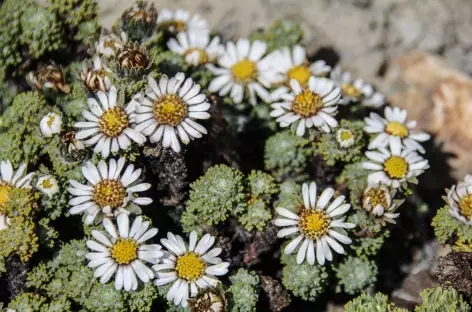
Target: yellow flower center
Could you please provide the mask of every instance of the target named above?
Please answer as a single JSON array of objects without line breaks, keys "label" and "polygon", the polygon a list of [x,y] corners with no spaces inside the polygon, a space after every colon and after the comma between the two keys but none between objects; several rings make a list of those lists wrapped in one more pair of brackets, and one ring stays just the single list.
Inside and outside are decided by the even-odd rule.
[{"label": "yellow flower center", "polygon": [[10,198],[10,195],[13,188],[11,185],[4,183],[0,183],[0,207],[7,203]]},{"label": "yellow flower center", "polygon": [[312,240],[318,240],[328,232],[331,221],[330,217],[322,210],[302,209],[300,214],[300,218],[298,222],[299,227],[301,232],[308,238]]},{"label": "yellow flower center", "polygon": [[402,123],[395,121],[391,121],[393,122],[390,122],[386,125],[385,130],[388,134],[399,137],[404,138],[408,136],[409,132],[408,128]]},{"label": "yellow flower center", "polygon": [[111,48],[115,48],[115,44],[116,44],[115,40],[109,39],[108,40],[104,40],[103,45],[105,47]]},{"label": "yellow flower center", "polygon": [[189,55],[195,52],[197,52],[199,56],[199,64],[205,64],[209,62],[209,57],[205,50],[201,48],[190,48],[186,50],[183,55],[185,59],[188,55]]},{"label": "yellow flower center", "polygon": [[292,110],[299,115],[305,118],[310,117],[316,115],[317,112],[322,109],[323,105],[322,98],[318,94],[307,89],[304,89],[302,92],[296,95],[294,100],[292,103]]},{"label": "yellow flower center", "polygon": [[361,95],[361,91],[352,84],[342,84],[341,86],[341,90],[343,94],[343,95],[356,98],[360,96]]},{"label": "yellow flower center", "polygon": [[122,205],[126,196],[126,189],[119,180],[102,180],[95,185],[93,192],[93,200],[102,208],[108,206],[111,208],[116,208]]},{"label": "yellow flower center", "polygon": [[472,217],[472,194],[469,194],[462,198],[459,203],[459,208],[461,215],[462,215],[468,219],[470,220]]},{"label": "yellow flower center", "polygon": [[45,179],[41,182],[41,186],[45,189],[48,189],[53,187],[53,185],[50,180],[51,179]]},{"label": "yellow flower center", "polygon": [[51,114],[52,115],[49,115],[47,122],[48,127],[51,128],[53,123],[55,119],[55,115]]},{"label": "yellow flower center", "polygon": [[95,69],[91,71],[93,72],[92,73],[100,78],[105,78],[107,75],[107,71],[106,71],[103,69]]},{"label": "yellow flower center", "polygon": [[164,29],[172,30],[176,32],[180,32],[186,30],[187,26],[185,21],[179,20],[170,20],[168,21],[162,22],[160,25],[161,28],[166,28]]},{"label": "yellow flower center", "polygon": [[302,86],[307,84],[309,79],[312,74],[309,68],[303,65],[299,65],[301,66],[295,66],[290,69],[287,74],[288,80],[289,83],[291,79],[294,79],[298,81]]},{"label": "yellow flower center", "polygon": [[344,129],[340,131],[340,135],[341,141],[345,141],[350,139],[353,138],[353,135],[351,131],[349,130]]},{"label": "yellow flower center", "polygon": [[384,170],[391,179],[400,179],[405,177],[408,172],[408,164],[404,158],[397,156],[393,156],[391,157],[385,161],[384,166]]},{"label": "yellow flower center", "polygon": [[116,137],[122,134],[125,129],[129,126],[129,121],[128,116],[125,111],[122,107],[115,107],[105,111],[99,119],[99,126],[102,133],[109,137]]},{"label": "yellow flower center", "polygon": [[127,239],[119,238],[111,248],[110,252],[113,259],[119,264],[129,264],[138,257],[138,243],[132,239]]},{"label": "yellow flower center", "polygon": [[194,281],[200,278],[204,275],[206,267],[205,261],[197,254],[193,252],[189,251],[177,259],[175,269],[178,277],[185,280],[190,281]]},{"label": "yellow flower center", "polygon": [[173,126],[177,126],[187,117],[188,113],[188,107],[185,103],[179,96],[173,94],[163,96],[155,100],[153,110],[154,115],[157,120],[160,124],[165,124]]},{"label": "yellow flower center", "polygon": [[257,73],[257,67],[256,63],[248,59],[244,59],[236,63],[231,67],[231,71],[234,78],[238,81],[242,83],[246,83],[255,79],[256,79]]},{"label": "yellow flower center", "polygon": [[367,199],[369,200],[368,203],[369,204],[371,208],[375,208],[376,206],[380,205],[385,209],[389,208],[388,207],[388,193],[387,191],[380,188],[372,188],[363,194],[362,202],[363,200],[363,207],[366,208],[367,206]]}]

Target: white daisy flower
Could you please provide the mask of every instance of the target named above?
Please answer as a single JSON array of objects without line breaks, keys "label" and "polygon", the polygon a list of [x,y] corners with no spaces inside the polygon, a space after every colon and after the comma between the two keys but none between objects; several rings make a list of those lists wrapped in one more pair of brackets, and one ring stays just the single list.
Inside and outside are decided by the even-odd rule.
[{"label": "white daisy flower", "polygon": [[424,142],[431,138],[429,134],[422,132],[417,132],[413,130],[416,126],[416,121],[406,121],[407,117],[407,111],[396,107],[390,107],[386,106],[384,112],[386,120],[375,113],[371,113],[370,116],[365,118],[366,125],[364,129],[367,133],[378,134],[368,145],[368,149],[375,149],[385,147],[390,143],[395,142],[395,144],[399,144],[403,143],[407,148],[414,151],[425,152],[424,148],[417,142]]},{"label": "white daisy flower", "polygon": [[269,115],[273,117],[277,117],[276,121],[279,122],[281,127],[286,127],[297,122],[296,133],[299,136],[303,136],[305,132],[305,128],[310,128],[313,126],[320,128],[323,132],[329,132],[338,125],[337,119],[333,118],[337,113],[337,103],[341,97],[341,93],[339,88],[335,86],[333,81],[325,78],[318,78],[311,76],[307,87],[302,87],[295,78],[290,81],[292,92],[288,92],[280,95],[282,102],[276,102],[271,105],[274,110]]},{"label": "white daisy flower", "polygon": [[24,175],[26,168],[26,164],[21,164],[15,173],[11,161],[0,161],[0,206],[4,204],[8,201],[11,191],[15,188],[30,188],[31,181],[35,172]]},{"label": "white daisy flower", "polygon": [[131,140],[139,144],[143,144],[147,139],[132,127],[135,121],[134,104],[123,105],[124,98],[120,96],[119,103],[117,103],[117,91],[115,87],[111,87],[108,95],[100,90],[96,94],[100,101],[100,105],[93,97],[87,100],[91,111],[83,111],[83,116],[88,120],[84,122],[77,122],[74,127],[82,129],[76,133],[76,139],[81,140],[90,138],[83,143],[90,146],[95,145],[94,152],[101,153],[105,159],[109,156],[110,152],[115,153],[121,149],[125,151],[131,144]]},{"label": "white daisy flower", "polygon": [[467,175],[464,182],[460,182],[456,185],[453,185],[451,189],[447,190],[447,196],[446,201],[449,206],[449,211],[452,216],[458,220],[468,225],[472,225],[472,176]]},{"label": "white daisy flower", "polygon": [[200,85],[197,84],[190,78],[185,79],[184,73],[178,73],[175,77],[168,79],[165,75],[161,77],[158,84],[155,79],[149,76],[148,81],[148,86],[145,92],[145,96],[141,96],[139,100],[140,104],[137,108],[136,121],[137,125],[135,129],[145,135],[149,137],[152,143],[161,141],[164,148],[170,147],[176,152],[180,152],[181,148],[178,137],[185,144],[189,143],[192,138],[201,138],[203,134],[207,134],[206,129],[195,121],[195,119],[207,119],[211,117],[208,111],[211,106],[204,93],[200,93]]},{"label": "white daisy flower", "polygon": [[52,112],[47,113],[44,117],[43,116],[40,122],[40,127],[42,134],[46,137],[51,137],[55,134],[56,134],[60,133],[62,124],[63,124],[62,118],[59,114]]},{"label": "white daisy flower", "polygon": [[349,72],[342,72],[340,66],[338,65],[331,71],[330,78],[341,88],[342,94],[342,98],[339,103],[343,105],[348,104],[351,102],[357,102],[362,101],[363,106],[372,107],[381,107],[385,102],[385,97],[381,93],[375,92],[373,87],[369,84],[360,79],[356,79],[354,80]]},{"label": "white daisy flower", "polygon": [[424,172],[429,166],[428,161],[423,158],[415,152],[408,149],[404,149],[401,144],[391,143],[390,146],[390,151],[385,148],[379,148],[378,151],[368,151],[364,154],[372,161],[364,162],[362,164],[362,168],[376,171],[368,175],[368,184],[382,183],[395,188],[399,188],[402,182],[407,181],[407,179],[418,176]]},{"label": "white daisy flower", "polygon": [[388,222],[393,224],[397,223],[393,220],[401,214],[395,212],[398,208],[405,200],[392,200],[396,194],[396,190],[394,188],[391,192],[388,187],[382,184],[376,184],[374,185],[369,185],[364,191],[362,195],[362,208],[366,211],[382,221],[382,223]]},{"label": "white daisy flower", "polygon": [[299,45],[295,45],[292,49],[285,47],[279,50],[276,50],[271,53],[272,61],[273,66],[279,80],[276,83],[284,84],[285,85],[275,90],[272,94],[272,100],[279,100],[279,95],[288,91],[287,86],[290,86],[290,80],[294,79],[298,81],[300,85],[304,86],[308,85],[308,81],[311,76],[321,77],[327,74],[332,68],[322,60],[317,61],[310,65],[306,57],[306,53],[305,48]]},{"label": "white daisy flower", "polygon": [[[11,193],[15,188],[30,188],[32,177],[34,173],[30,173],[26,175],[24,175],[26,167],[25,163],[20,165],[16,172],[14,170],[12,165],[10,161],[0,161],[0,208],[9,201]],[[0,211],[0,230],[7,228],[10,222],[10,218],[8,217]]]},{"label": "white daisy flower", "polygon": [[339,254],[344,254],[344,249],[339,242],[346,244],[351,244],[352,240],[345,235],[344,229],[350,229],[355,227],[355,224],[344,222],[345,217],[341,217],[351,208],[350,204],[344,203],[345,196],[338,196],[328,207],[328,203],[335,193],[334,189],[330,188],[325,189],[317,200],[317,188],[315,182],[309,184],[304,183],[302,187],[303,204],[299,203],[299,210],[294,212],[282,207],[275,208],[280,217],[275,220],[275,225],[283,228],[276,234],[279,238],[296,235],[284,249],[285,254],[291,254],[298,248],[296,260],[298,264],[303,263],[305,259],[312,265],[317,261],[320,265],[324,265],[325,260],[331,261],[333,260],[331,248]]},{"label": "white daisy flower", "polygon": [[162,9],[159,13],[157,20],[157,23],[160,28],[168,30],[175,33],[184,31],[191,32],[195,32],[204,34],[208,34],[210,32],[209,27],[207,21],[197,14],[191,16],[191,14],[187,11],[179,9],[174,11],[167,9]]},{"label": "white daisy flower", "polygon": [[263,57],[267,49],[267,43],[256,40],[252,43],[247,39],[239,39],[236,43],[232,42],[227,42],[224,54],[218,60],[219,68],[208,63],[209,70],[213,72],[217,77],[213,79],[208,88],[210,92],[215,92],[219,91],[219,96],[224,96],[229,93],[235,103],[241,103],[245,94],[246,88],[249,94],[249,100],[252,105],[257,104],[256,95],[269,104],[271,98],[270,94],[267,90],[276,79],[272,66],[272,56]]},{"label": "white daisy flower", "polygon": [[95,43],[95,49],[98,54],[106,57],[110,57],[115,56],[118,51],[128,42],[128,37],[126,33],[122,31],[119,35],[112,33],[104,33],[100,34],[99,41]]},{"label": "white daisy flower", "polygon": [[196,66],[215,62],[218,57],[224,52],[224,47],[220,43],[220,38],[217,36],[210,41],[210,34],[203,34],[192,32],[179,32],[176,37],[178,39],[172,38],[166,43],[170,50],[177,54],[182,56],[188,64]]},{"label": "white daisy flower", "polygon": [[68,192],[75,197],[68,202],[72,207],[68,213],[75,214],[85,213],[85,223],[90,224],[94,221],[98,214],[101,213],[109,217],[116,216],[122,212],[131,213],[125,208],[130,201],[137,205],[148,205],[152,203],[152,199],[147,197],[138,197],[132,194],[148,190],[152,185],[148,183],[135,184],[141,175],[142,169],[135,169],[133,164],[128,165],[123,174],[121,174],[125,164],[125,158],[122,157],[117,160],[111,158],[108,164],[103,160],[99,161],[98,168],[91,162],[87,162],[82,168],[83,175],[90,184],[84,185],[74,180],[70,180],[71,187],[68,188]]},{"label": "white daisy flower", "polygon": [[336,140],[338,143],[340,147],[345,148],[349,147],[353,145],[355,141],[354,134],[349,129],[341,128],[336,131]]},{"label": "white daisy flower", "polygon": [[153,268],[156,271],[157,277],[154,283],[159,286],[174,282],[167,295],[167,300],[173,300],[174,305],[180,304],[185,308],[188,304],[187,300],[197,295],[199,289],[203,289],[209,287],[215,288],[219,282],[215,276],[221,276],[227,274],[229,262],[224,262],[217,256],[222,252],[221,248],[216,248],[210,249],[215,242],[215,237],[208,234],[204,235],[198,242],[197,232],[191,232],[188,245],[184,241],[180,236],[167,233],[167,239],[161,239],[161,244],[165,246],[169,253],[169,257],[164,259],[161,264],[154,265]]},{"label": "white daisy flower", "polygon": [[37,182],[36,184],[36,188],[40,190],[43,193],[50,197],[51,197],[55,194],[58,193],[59,189],[58,183],[55,177],[51,175],[45,175],[40,177],[39,177]]},{"label": "white daisy flower", "polygon": [[103,226],[107,233],[93,229],[91,233],[95,240],[87,240],[86,245],[92,251],[84,255],[89,261],[88,266],[95,269],[94,276],[100,279],[100,283],[107,283],[115,273],[115,289],[119,290],[123,289],[127,291],[136,290],[138,286],[137,276],[143,283],[147,283],[154,278],[154,272],[146,265],[142,262],[148,262],[156,265],[164,254],[161,250],[161,246],[157,244],[147,245],[143,243],[155,236],[158,232],[157,228],[149,228],[149,221],[143,221],[143,217],[137,216],[130,228],[129,221],[129,216],[125,213],[120,213],[117,218],[118,232],[111,220],[106,217],[103,221]]}]

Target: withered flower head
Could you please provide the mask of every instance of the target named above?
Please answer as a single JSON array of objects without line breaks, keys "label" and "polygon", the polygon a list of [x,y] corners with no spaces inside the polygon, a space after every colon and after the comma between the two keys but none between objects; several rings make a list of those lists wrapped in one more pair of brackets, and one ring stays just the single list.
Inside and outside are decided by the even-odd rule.
[{"label": "withered flower head", "polygon": [[103,64],[99,56],[95,55],[93,59],[93,65],[85,61],[83,69],[79,76],[79,78],[84,84],[87,89],[91,92],[96,92],[100,90],[106,92],[111,88],[111,82],[109,76],[111,71]]},{"label": "withered flower head", "polygon": [[36,72],[30,72],[27,77],[27,81],[34,87],[40,90],[46,89],[50,89],[56,92],[61,91],[65,93],[70,93],[70,86],[66,83],[64,74],[61,67],[54,64],[44,66],[40,66]]},{"label": "withered flower head", "polygon": [[144,70],[148,69],[151,65],[147,50],[144,46],[141,46],[136,43],[131,44],[127,44],[122,47],[119,52],[117,59],[118,63],[121,68],[130,70],[134,69],[139,70]]},{"label": "withered flower head", "polygon": [[60,137],[60,141],[59,148],[62,156],[67,159],[74,160],[84,160],[88,158],[88,154],[85,149],[85,146],[83,142],[75,138],[76,132],[74,131],[69,131],[61,133]]},{"label": "withered flower head", "polygon": [[189,306],[189,310],[192,312],[222,312],[226,311],[227,306],[227,302],[223,291],[220,284],[216,289],[210,288],[203,289],[202,291],[193,298],[188,300]]},{"label": "withered flower head", "polygon": [[139,23],[154,24],[157,19],[157,11],[152,3],[148,5],[148,3],[144,1],[137,1],[128,9],[123,13],[122,18],[124,21],[131,22]]}]

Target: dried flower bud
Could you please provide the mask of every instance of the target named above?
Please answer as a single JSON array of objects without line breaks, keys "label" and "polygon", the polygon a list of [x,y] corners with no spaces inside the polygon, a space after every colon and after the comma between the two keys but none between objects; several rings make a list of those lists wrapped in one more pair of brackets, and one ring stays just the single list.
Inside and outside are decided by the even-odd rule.
[{"label": "dried flower bud", "polygon": [[34,87],[40,90],[46,89],[50,89],[56,92],[61,91],[65,93],[70,93],[70,86],[66,83],[64,75],[62,68],[53,64],[48,65],[40,67],[36,72],[30,72],[27,77],[27,81]]},{"label": "dried flower bud", "polygon": [[109,76],[110,70],[102,64],[100,57],[96,55],[93,60],[93,64],[84,63],[83,71],[80,73],[79,78],[84,84],[87,89],[91,92],[96,92],[100,90],[104,92],[108,92],[111,87],[111,82]]},{"label": "dried flower bud", "polygon": [[217,287],[216,289],[209,288],[205,289],[192,299],[189,299],[189,310],[192,312],[222,312],[226,311],[227,302],[221,287]]},{"label": "dried flower bud", "polygon": [[124,12],[122,16],[122,20],[124,20],[128,22],[141,23],[151,24],[155,24],[157,17],[157,11],[152,3],[148,7],[147,2],[143,1],[137,1],[128,9]]},{"label": "dried flower bud", "polygon": [[135,43],[133,44],[124,45],[122,49],[121,48],[119,52],[117,58],[118,69],[123,71],[126,73],[131,73],[136,72],[140,73],[147,70],[151,67],[151,62],[148,55],[147,49]]}]

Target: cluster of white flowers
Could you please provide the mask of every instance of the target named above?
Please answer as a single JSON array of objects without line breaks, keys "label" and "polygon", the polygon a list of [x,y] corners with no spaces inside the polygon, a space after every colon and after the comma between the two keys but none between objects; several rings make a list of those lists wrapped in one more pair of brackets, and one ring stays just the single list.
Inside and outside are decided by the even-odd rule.
[{"label": "cluster of white flowers", "polygon": [[[187,306],[189,298],[196,296],[200,289],[218,286],[218,277],[228,272],[229,263],[220,260],[221,248],[212,248],[216,238],[206,233],[199,241],[196,232],[190,233],[188,244],[182,237],[170,233],[160,241],[166,250],[159,244],[143,244],[158,234],[157,228],[150,228],[150,222],[137,215],[130,226],[130,214],[141,212],[140,206],[152,204],[152,198],[137,196],[151,188],[151,184],[140,182],[142,169],[137,169],[123,158],[105,160],[110,156],[135,144],[143,145],[148,138],[151,143],[160,143],[165,147],[180,153],[181,145],[202,137],[208,131],[197,121],[210,118],[211,105],[201,87],[183,73],[170,77],[163,75],[157,80],[149,75],[145,92],[137,94],[125,105],[123,93],[110,83],[110,79],[100,80],[99,70],[104,76],[108,70],[100,58],[112,58],[128,42],[125,32],[119,35],[103,33],[95,47],[94,65],[95,75],[85,70],[83,81],[99,88],[88,101],[89,110],[81,112],[85,120],[76,123],[76,139],[104,158],[96,165],[89,161],[81,169],[87,185],[70,179],[70,214],[82,214],[85,224],[101,221],[104,231],[93,230],[87,244],[91,252],[86,254],[90,267],[95,269],[95,276],[104,284],[114,277],[115,289],[137,290],[139,280],[146,284],[154,279],[156,285],[172,284],[166,298],[178,305]],[[304,136],[308,128],[315,127],[324,132],[329,133],[339,125],[336,119],[339,104],[360,103],[369,107],[381,107],[385,102],[384,96],[374,90],[372,86],[341,71],[339,67],[333,69],[321,60],[310,63],[302,46],[287,47],[269,52],[267,43],[257,40],[240,39],[222,44],[220,38],[211,36],[207,22],[200,17],[181,10],[174,11],[161,10],[156,22],[159,27],[174,34],[167,43],[167,47],[191,66],[205,66],[215,75],[207,91],[230,97],[237,104],[246,100],[255,106],[259,100],[272,105],[271,115],[283,127],[292,126],[298,136]],[[393,200],[395,190],[408,180],[419,175],[428,167],[428,162],[415,152],[425,153],[420,143],[430,138],[426,133],[412,131],[416,122],[406,122],[406,111],[395,108],[385,107],[385,119],[373,113],[366,120],[365,132],[378,134],[370,143],[366,155],[371,161],[363,163],[364,169],[375,170],[368,178],[369,185],[362,194],[362,205],[366,211],[386,222],[393,222],[398,215],[395,210],[402,202]],[[279,216],[274,225],[281,227],[277,237],[292,237],[284,249],[285,254],[296,253],[296,263],[321,264],[333,260],[333,250],[340,255],[345,252],[343,245],[352,243],[346,231],[356,226],[348,222],[345,215],[351,207],[343,195],[334,197],[335,190],[327,187],[318,197],[316,183],[302,185],[303,202],[293,210],[281,206],[276,209]],[[50,112],[41,122],[41,129],[45,137],[60,133],[62,121],[60,116]],[[335,135],[341,147],[348,148],[354,144],[353,133],[347,129],[338,129]],[[55,189],[50,184],[58,184],[52,176],[44,176],[38,180],[37,187],[50,197]],[[2,165],[2,178],[11,185],[16,185],[11,173],[5,173]],[[0,183],[0,206],[3,196]],[[9,221],[0,219],[0,225]]]},{"label": "cluster of white flowers", "polygon": [[[142,169],[135,169],[133,164],[129,164],[124,170],[126,162],[124,158],[111,159],[107,162],[102,159],[96,167],[91,161],[82,166],[82,173],[88,184],[82,184],[74,180],[70,180],[71,186],[68,190],[72,197],[69,202],[72,207],[69,212],[73,214],[83,214],[85,223],[90,224],[99,218],[105,231],[92,230],[92,238],[86,242],[91,251],[84,256],[89,260],[88,266],[95,269],[94,277],[100,278],[100,283],[106,283],[114,276],[116,290],[123,289],[127,291],[136,290],[138,286],[138,279],[147,284],[156,277],[156,286],[174,282],[167,297],[177,305],[187,306],[187,299],[196,295],[199,288],[216,287],[218,283],[216,276],[227,274],[229,264],[217,257],[222,251],[218,248],[211,249],[216,239],[207,234],[197,242],[197,234],[192,231],[188,245],[184,243],[182,237],[168,233],[168,239],[161,239],[161,243],[168,249],[165,253],[159,244],[146,245],[144,242],[154,237],[159,230],[150,227],[150,221],[144,221],[142,216],[137,216],[130,227],[129,215],[137,210],[130,208],[152,203],[152,199],[145,197],[138,197],[137,193],[144,192],[152,186],[148,183],[138,183]],[[116,216],[117,230],[112,220]],[[151,269],[146,263],[153,265]],[[17,183],[23,183],[24,179]]]},{"label": "cluster of white flowers", "polygon": [[366,125],[363,130],[370,134],[378,134],[372,139],[367,148],[374,150],[365,153],[370,161],[363,163],[363,168],[376,171],[368,176],[369,184],[381,183],[395,188],[399,188],[401,184],[411,178],[416,177],[429,168],[428,161],[419,155],[416,151],[424,153],[424,148],[417,142],[423,142],[431,138],[428,134],[421,132],[416,132],[412,129],[416,126],[416,121],[407,121],[407,111],[396,107],[392,108],[387,106],[385,109],[385,119],[375,113],[371,113],[369,117],[365,118]]},{"label": "cluster of white flowers", "polygon": [[[91,234],[93,238],[86,242],[87,247],[92,250],[84,255],[89,260],[88,266],[95,269],[94,276],[100,279],[100,283],[107,283],[114,275],[114,283],[117,290],[123,289],[127,291],[136,290],[138,286],[138,278],[144,283],[148,283],[156,277],[155,284],[159,286],[174,282],[167,295],[167,299],[186,308],[188,304],[188,299],[194,297],[198,292],[198,288],[216,287],[219,282],[216,276],[226,275],[229,264],[217,257],[223,251],[219,248],[212,248],[216,238],[206,233],[199,241],[196,232],[191,232],[188,244],[179,236],[168,232],[167,239],[161,239],[161,244],[165,246],[167,250],[162,250],[162,246],[158,244],[143,244],[158,233],[158,228],[150,228],[150,221],[144,221],[141,216],[136,217],[131,226],[128,213],[121,213],[116,217],[117,228],[109,218],[104,218],[102,224],[105,231],[93,230]],[[146,263],[152,264],[150,268]]]},{"label": "cluster of white flowers", "polygon": [[[96,165],[89,161],[81,169],[87,184],[70,179],[70,214],[81,214],[86,225],[101,221],[104,231],[93,230],[87,244],[90,252],[85,255],[101,283],[106,283],[114,276],[115,289],[129,291],[138,289],[138,281],[147,283],[154,279],[157,286],[173,283],[166,297],[177,305],[187,306],[189,298],[196,296],[200,288],[216,287],[219,282],[216,276],[227,274],[229,264],[217,257],[223,250],[212,247],[216,238],[207,234],[198,240],[196,232],[191,232],[188,244],[180,236],[168,233],[166,238],[161,239],[161,244],[144,244],[158,233],[157,228],[150,228],[150,222],[137,215],[130,226],[130,214],[141,213],[141,206],[152,204],[152,198],[137,196],[151,188],[151,184],[141,182],[141,170],[126,162],[125,158],[107,158],[121,150],[127,150],[133,143],[143,145],[148,138],[151,143],[161,142],[163,148],[171,148],[176,152],[181,152],[181,143],[187,144],[194,139],[201,138],[208,131],[196,121],[210,118],[209,110],[211,106],[199,85],[182,73],[178,73],[173,77],[161,76],[157,81],[150,75],[144,93],[138,93],[125,105],[123,93],[114,86],[107,84],[88,99],[89,110],[84,110],[82,114],[85,120],[74,124],[78,129],[75,138],[105,158]],[[206,21],[197,16],[192,17],[185,11],[161,10],[157,22],[158,26],[177,34],[168,43],[169,49],[183,57],[188,64],[198,66],[213,62],[222,55],[223,49],[217,36],[211,39]],[[96,54],[105,58],[113,57],[127,42],[127,35],[107,34],[103,33],[95,47]]]},{"label": "cluster of white flowers", "polygon": [[217,76],[210,84],[209,91],[218,92],[220,96],[229,94],[235,103],[241,103],[247,95],[251,104],[255,105],[258,97],[267,103],[271,103],[273,110],[271,114],[282,127],[294,125],[297,135],[303,136],[306,128],[316,127],[325,132],[329,132],[338,125],[337,121],[334,117],[337,113],[337,104],[346,104],[352,102],[360,102],[367,106],[378,107],[384,105],[384,97],[379,93],[375,92],[372,86],[360,80],[351,81],[350,73],[341,73],[339,66],[332,70],[322,59],[310,64],[306,57],[306,51],[302,46],[296,45],[291,49],[287,47],[267,53],[267,44],[258,40],[251,42],[247,39],[240,39],[235,43],[230,41],[216,62],[218,66],[207,64],[208,68]]},{"label": "cluster of white flowers", "polygon": [[384,111],[385,119],[374,112],[369,117],[365,118],[364,132],[375,135],[368,145],[369,151],[364,154],[370,159],[362,164],[363,168],[374,172],[368,175],[368,186],[362,196],[362,207],[373,215],[386,222],[395,223],[394,219],[400,215],[394,212],[403,201],[396,200],[392,201],[397,189],[403,186],[409,181],[415,182],[417,176],[421,175],[429,166],[428,161],[418,154],[426,152],[419,142],[426,142],[430,137],[427,133],[415,131],[416,121],[407,121],[407,111],[399,108],[386,106]]}]

